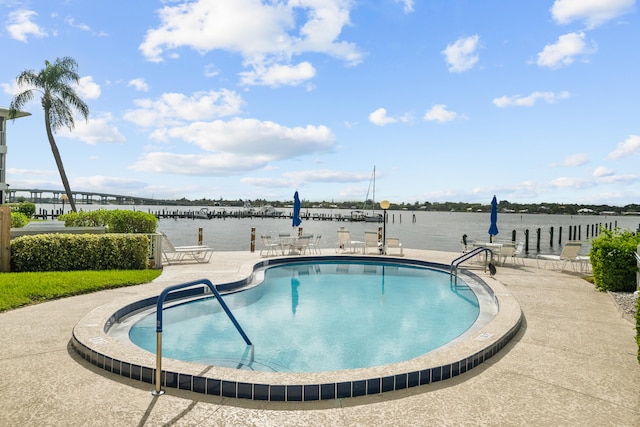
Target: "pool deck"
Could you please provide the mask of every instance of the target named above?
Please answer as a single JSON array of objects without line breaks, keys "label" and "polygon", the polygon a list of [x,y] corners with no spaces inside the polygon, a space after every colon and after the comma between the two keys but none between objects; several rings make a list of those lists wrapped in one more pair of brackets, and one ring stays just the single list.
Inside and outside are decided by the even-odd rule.
[{"label": "pool deck", "polygon": [[[118,297],[149,293],[149,289],[161,290],[170,285],[205,278],[217,283],[243,278],[248,273],[247,266],[260,259],[258,253],[240,252],[217,252],[209,264],[188,264],[165,267],[162,275],[152,283],[73,297],[0,313],[0,425],[105,426],[202,426],[263,426],[480,425],[640,426],[640,375],[634,325],[622,318],[609,295],[598,292],[578,275],[538,269],[534,260],[526,260],[525,267],[500,266],[494,280],[481,270],[473,270],[488,281],[499,280],[516,299],[524,312],[524,326],[505,349],[481,365],[457,377],[441,382],[380,395],[312,402],[261,402],[209,396],[170,389],[161,397],[151,396],[151,385],[110,374],[89,364],[78,356],[69,344],[73,328],[86,314]],[[405,249],[405,256],[449,264],[459,253],[453,253]]]}]

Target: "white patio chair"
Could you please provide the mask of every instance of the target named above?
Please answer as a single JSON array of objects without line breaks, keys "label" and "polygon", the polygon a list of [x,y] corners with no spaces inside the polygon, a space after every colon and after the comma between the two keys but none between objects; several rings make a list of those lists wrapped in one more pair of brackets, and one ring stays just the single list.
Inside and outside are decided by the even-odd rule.
[{"label": "white patio chair", "polygon": [[498,257],[499,263],[503,265],[508,261],[514,261],[513,256],[516,250],[515,244],[511,242],[506,242],[499,248]]},{"label": "white patio chair", "polygon": [[321,235],[317,234],[312,240],[309,244],[308,247],[309,252],[311,252],[315,254],[321,254],[321,250],[320,246],[321,240]]},{"label": "white patio chair", "polygon": [[[280,243],[272,241],[270,236],[265,234],[261,234],[262,247],[260,253],[261,256],[265,256],[274,255],[274,256],[278,255],[277,251],[280,247]],[[264,253],[266,249],[266,255]]]},{"label": "white patio chair", "polygon": [[341,252],[349,251],[353,253],[359,250],[363,249],[364,244],[365,243],[361,241],[351,240],[350,232],[343,228],[342,228],[337,231],[338,235],[338,247],[336,248],[336,252],[343,251]]},{"label": "white patio chair", "polygon": [[289,253],[292,254],[305,254],[309,246],[310,241],[312,236],[307,235],[303,235],[291,243]]},{"label": "white patio chair", "polygon": [[374,254],[381,254],[382,244],[378,239],[378,231],[364,231],[364,246],[363,251],[365,254],[369,253],[367,248],[374,248]]},{"label": "white patio chair", "polygon": [[392,254],[388,251],[391,249],[398,249],[399,251],[399,256],[403,256],[403,250],[401,242],[400,244],[400,239],[396,237],[387,237],[386,240],[386,249],[385,253],[388,255]]},{"label": "white patio chair", "polygon": [[523,241],[519,241],[516,245],[515,250],[512,256],[512,260],[513,264],[518,264],[525,265],[524,261],[525,255],[526,257],[525,248],[525,244]]},{"label": "white patio chair", "polygon": [[168,238],[165,233],[161,232],[159,233],[162,237],[162,247],[163,261],[169,264],[173,264],[186,262],[207,263],[210,261],[213,253],[213,249],[204,245],[182,246],[174,246]]}]

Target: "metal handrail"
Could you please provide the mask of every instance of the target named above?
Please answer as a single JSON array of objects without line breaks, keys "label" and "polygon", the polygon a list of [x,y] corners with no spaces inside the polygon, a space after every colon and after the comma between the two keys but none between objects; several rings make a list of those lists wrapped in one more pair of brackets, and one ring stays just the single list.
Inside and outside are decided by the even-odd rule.
[{"label": "metal handrail", "polygon": [[[450,280],[454,282],[454,277],[457,285],[457,269],[460,264],[465,261],[482,253],[483,252],[488,252],[491,256],[491,263],[493,260],[493,251],[489,248],[482,246],[480,246],[458,257],[451,262],[450,269]],[[486,261],[485,263],[485,270],[486,268]]]},{"label": "metal handrail", "polygon": [[223,309],[238,331],[248,346],[250,346],[253,354],[253,345],[243,330],[215,287],[207,278],[168,287],[162,291],[157,300],[156,317],[156,382],[155,390],[151,393],[157,395],[161,395],[165,393],[161,390],[162,340],[162,329],[163,321],[162,317],[163,311],[163,304],[167,295],[171,292],[176,290],[198,285],[206,284],[218,301]]}]

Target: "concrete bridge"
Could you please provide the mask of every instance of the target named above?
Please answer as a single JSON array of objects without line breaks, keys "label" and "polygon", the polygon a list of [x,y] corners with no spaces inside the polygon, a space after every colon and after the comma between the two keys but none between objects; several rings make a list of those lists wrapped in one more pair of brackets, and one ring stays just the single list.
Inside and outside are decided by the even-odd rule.
[{"label": "concrete bridge", "polygon": [[[139,205],[168,205],[175,204],[175,201],[160,200],[133,196],[129,196],[85,191],[72,191],[73,198],[77,204],[94,204]],[[64,190],[30,189],[6,189],[6,202],[10,203],[22,201],[29,201],[37,204],[52,203],[61,203],[65,194]]]}]

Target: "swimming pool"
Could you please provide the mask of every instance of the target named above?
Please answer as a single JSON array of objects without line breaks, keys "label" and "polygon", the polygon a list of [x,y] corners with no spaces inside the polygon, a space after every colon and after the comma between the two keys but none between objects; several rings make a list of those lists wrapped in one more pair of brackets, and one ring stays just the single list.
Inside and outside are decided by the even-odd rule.
[{"label": "swimming pool", "polygon": [[[313,372],[363,368],[401,362],[427,353],[462,335],[477,320],[480,310],[477,295],[465,282],[452,287],[449,274],[431,268],[376,261],[316,261],[291,263],[266,268],[261,282],[245,290],[223,296],[224,300],[253,344],[251,351],[215,298],[203,298],[165,309],[163,315],[162,357],[217,366],[271,372]],[[129,330],[129,337],[133,343],[152,353],[156,350],[156,312],[142,315]]]},{"label": "swimming pool", "polygon": [[[160,383],[163,388],[174,388],[215,396],[244,399],[279,401],[308,401],[365,396],[430,384],[458,376],[479,365],[499,352],[518,331],[522,322],[522,311],[505,287],[495,280],[486,282],[472,271],[460,269],[457,276],[472,288],[484,289],[484,296],[479,297],[480,311],[477,322],[463,334],[449,343],[425,354],[405,361],[367,368],[305,373],[295,372],[262,372],[242,370],[181,361],[169,358],[163,360]],[[156,384],[156,359],[154,354],[107,333],[115,325],[126,325],[135,313],[154,308],[161,290],[154,283],[115,294],[111,302],[93,310],[74,327],[71,344],[78,354],[89,363],[112,374],[151,384]],[[221,292],[233,292],[247,287],[266,267],[300,261],[300,257],[263,259],[241,255],[232,255],[229,260],[244,257],[247,266],[237,270],[242,275],[228,275],[230,281],[216,286]],[[343,255],[330,256],[305,256],[307,261],[340,261],[346,259],[360,261],[384,260],[409,266],[418,266],[448,271],[449,265],[431,262],[426,259]],[[183,304],[186,298],[203,297],[204,288],[192,288],[172,294],[167,305]],[[496,312],[482,310],[486,299],[500,309]],[[209,269],[213,277],[214,266],[197,266]],[[173,274],[169,274],[163,283],[170,283]],[[246,277],[239,280],[234,277]]]}]

